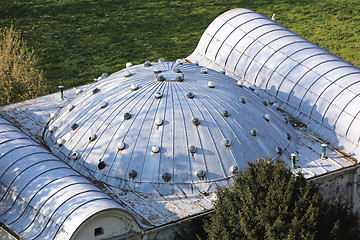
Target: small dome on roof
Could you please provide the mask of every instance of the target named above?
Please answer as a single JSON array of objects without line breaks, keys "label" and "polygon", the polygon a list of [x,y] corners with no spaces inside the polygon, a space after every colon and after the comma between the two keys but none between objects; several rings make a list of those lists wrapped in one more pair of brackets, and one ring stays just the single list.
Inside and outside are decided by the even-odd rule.
[{"label": "small dome on roof", "polygon": [[[72,110],[62,109],[51,121],[45,133],[45,140],[55,154],[67,162],[84,175],[114,187],[148,193],[158,191],[167,194],[178,192],[190,193],[194,191],[194,183],[201,191],[214,192],[217,186],[229,186],[235,173],[246,166],[248,161],[253,161],[261,157],[283,157],[290,160],[290,154],[295,152],[295,137],[287,138],[288,135],[295,136],[295,132],[283,117],[270,105],[264,105],[261,98],[248,88],[239,86],[235,80],[221,73],[208,69],[205,75],[201,66],[186,63],[180,64],[173,62],[156,62],[148,66],[140,65],[129,67],[95,83],[71,102]],[[79,156],[75,161],[72,155],[75,151]],[[59,138],[63,141],[61,147],[56,143]],[[71,128],[75,122],[77,127]]]}]

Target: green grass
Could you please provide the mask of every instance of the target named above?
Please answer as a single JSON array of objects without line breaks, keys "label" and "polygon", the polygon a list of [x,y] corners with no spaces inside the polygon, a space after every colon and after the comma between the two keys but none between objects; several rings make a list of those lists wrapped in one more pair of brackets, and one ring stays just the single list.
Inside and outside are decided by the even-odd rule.
[{"label": "green grass", "polygon": [[239,7],[248,8],[261,13],[269,17],[275,12],[278,22],[313,42],[357,66],[360,66],[360,28],[359,24],[360,14],[360,1],[330,0],[321,1],[317,0],[310,1],[306,0],[290,1],[282,0],[266,1],[204,0],[160,1],[130,0],[60,0],[56,1],[44,0],[0,0],[0,28],[13,24],[16,29],[21,30],[23,37],[41,59],[39,66],[48,82],[51,91],[56,91],[59,80],[67,88],[91,82],[93,78],[100,76],[103,72],[112,73],[125,67],[126,63],[130,61],[134,64],[142,63],[146,60],[157,61],[161,56],[167,60],[174,60],[188,56],[195,48],[204,30],[217,16],[228,10]]}]

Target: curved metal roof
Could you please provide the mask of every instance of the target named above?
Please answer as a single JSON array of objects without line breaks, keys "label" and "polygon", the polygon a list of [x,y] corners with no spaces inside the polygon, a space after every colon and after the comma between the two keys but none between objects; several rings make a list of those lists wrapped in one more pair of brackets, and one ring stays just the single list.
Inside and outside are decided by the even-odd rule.
[{"label": "curved metal roof", "polygon": [[121,211],[126,214],[125,209],[100,190],[65,163],[61,161],[8,122],[0,117],[0,207],[0,221],[6,225],[24,239],[69,239],[80,224],[89,218],[105,211]]},{"label": "curved metal roof", "polygon": [[285,159],[290,159],[290,154],[295,151],[296,136],[291,126],[284,117],[274,110],[272,106],[257,96],[257,90],[244,87],[223,74],[191,64],[178,62],[161,62],[134,66],[115,73],[91,86],[60,111],[49,124],[45,132],[45,140],[55,154],[83,174],[121,189],[130,189],[144,193],[159,192],[166,194],[177,192],[192,193],[195,187],[200,185],[203,191],[215,190],[216,184],[228,186],[238,168],[244,168],[248,162],[263,157],[283,155]]},{"label": "curved metal roof", "polygon": [[234,9],[223,14],[214,20],[205,31],[196,49],[188,58],[210,68],[217,69],[225,68],[227,74],[237,79],[243,79],[248,85],[253,84],[264,91],[264,96],[280,100],[281,108],[308,125],[311,130],[339,149],[351,153],[360,154],[359,145],[360,137],[357,128],[360,124],[359,108],[360,102],[360,70],[349,63],[301,37],[291,31],[262,15],[247,9]]}]

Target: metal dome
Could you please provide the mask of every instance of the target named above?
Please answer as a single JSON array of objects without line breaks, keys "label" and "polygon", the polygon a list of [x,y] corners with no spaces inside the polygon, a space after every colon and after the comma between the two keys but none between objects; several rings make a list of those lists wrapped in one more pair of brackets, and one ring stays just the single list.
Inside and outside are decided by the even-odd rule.
[{"label": "metal dome", "polygon": [[360,99],[360,69],[303,38],[272,20],[260,14],[247,9],[233,9],[219,16],[211,23],[202,36],[196,49],[187,59],[197,61],[203,65],[216,70],[225,69],[227,74],[236,79],[242,79],[246,85],[256,85],[259,89],[263,89],[264,97],[275,98],[279,100],[279,107],[308,126],[311,131],[338,149],[353,155],[357,158],[360,153],[360,137],[357,129],[360,123],[360,113],[359,109]]},{"label": "metal dome", "polygon": [[45,140],[54,153],[84,175],[121,189],[132,189],[139,192],[150,193],[159,191],[164,194],[179,192],[190,193],[194,191],[195,185],[200,186],[201,191],[215,191],[216,185],[227,186],[232,183],[232,178],[239,168],[243,169],[249,161],[253,161],[260,157],[275,157],[282,156],[286,159],[290,159],[290,154],[295,152],[295,133],[285,117],[281,115],[267,102],[258,97],[256,88],[247,88],[221,73],[179,60],[175,62],[162,62],[133,66],[113,74],[95,83],[56,114],[45,130]]}]

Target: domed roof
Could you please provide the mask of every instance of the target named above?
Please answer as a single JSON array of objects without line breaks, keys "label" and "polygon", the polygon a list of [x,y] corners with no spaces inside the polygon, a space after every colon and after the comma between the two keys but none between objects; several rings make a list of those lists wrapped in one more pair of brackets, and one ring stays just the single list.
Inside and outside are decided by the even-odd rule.
[{"label": "domed roof", "polygon": [[149,193],[162,190],[164,194],[179,192],[189,193],[200,186],[202,191],[211,191],[216,189],[216,185],[227,186],[232,183],[232,179],[237,170],[245,167],[248,161],[253,161],[260,157],[277,157],[281,155],[286,159],[290,159],[290,154],[295,152],[295,133],[287,119],[280,115],[268,102],[255,95],[259,91],[254,87],[247,88],[233,79],[218,72],[179,60],[175,62],[165,62],[151,63],[147,61],[144,65],[131,66],[109,76],[105,75],[56,114],[45,130],[45,141],[55,154],[70,164],[74,169],[91,178],[121,189],[130,189],[140,192]]}]

